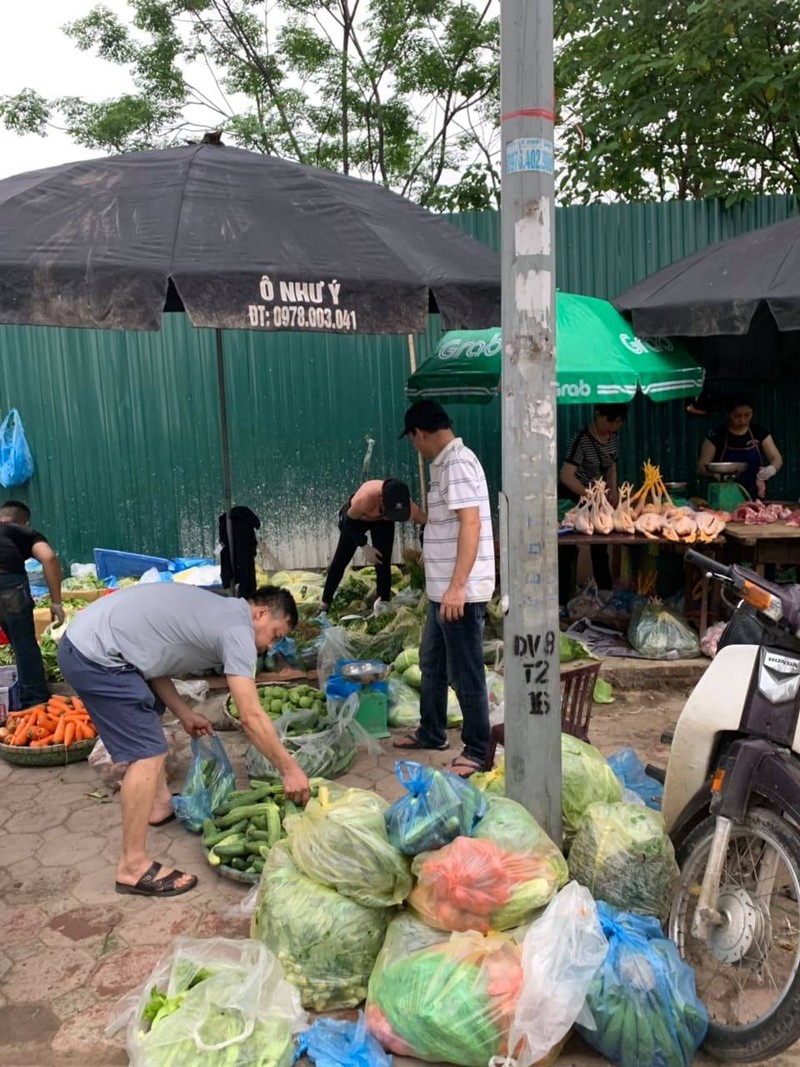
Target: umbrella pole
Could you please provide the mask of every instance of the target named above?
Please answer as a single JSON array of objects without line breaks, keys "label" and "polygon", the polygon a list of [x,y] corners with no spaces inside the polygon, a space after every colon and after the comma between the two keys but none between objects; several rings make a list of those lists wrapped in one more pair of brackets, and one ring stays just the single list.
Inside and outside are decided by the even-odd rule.
[{"label": "umbrella pole", "polygon": [[[420,497],[422,510],[427,513],[427,493],[424,462],[422,456],[418,454],[418,467],[420,487]],[[415,338],[413,334],[407,334],[408,344],[410,369],[412,374],[416,371],[417,367]]]},{"label": "umbrella pole", "polygon": [[233,527],[231,515],[232,505],[232,482],[226,395],[222,330],[215,329],[218,385],[220,408],[220,429],[224,500],[229,557],[231,568],[231,580],[229,589],[230,595],[236,595],[233,534]]}]

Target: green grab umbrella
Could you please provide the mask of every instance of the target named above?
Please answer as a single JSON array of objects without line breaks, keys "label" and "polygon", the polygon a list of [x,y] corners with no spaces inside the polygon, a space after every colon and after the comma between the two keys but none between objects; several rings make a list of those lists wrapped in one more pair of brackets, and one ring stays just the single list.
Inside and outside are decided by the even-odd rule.
[{"label": "green grab umbrella", "polygon": [[[556,293],[556,334],[557,394],[559,403],[578,404],[630,402],[638,390],[654,401],[692,398],[702,390],[704,370],[682,346],[670,339],[643,340],[635,335],[629,323],[608,301],[560,292]],[[498,394],[502,357],[501,332],[498,328],[479,331],[451,331],[444,334],[432,353],[408,379],[406,393],[410,400],[435,399],[443,403],[471,401],[485,404]]]}]

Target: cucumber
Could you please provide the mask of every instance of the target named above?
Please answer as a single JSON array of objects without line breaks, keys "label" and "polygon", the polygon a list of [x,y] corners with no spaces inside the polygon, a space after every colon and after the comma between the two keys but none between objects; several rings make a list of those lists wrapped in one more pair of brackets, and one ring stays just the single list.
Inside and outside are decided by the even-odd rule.
[{"label": "cucumber", "polygon": [[270,846],[275,845],[280,840],[282,827],[279,808],[273,803],[267,813],[267,825],[268,839]]},{"label": "cucumber", "polygon": [[270,833],[266,830],[254,829],[252,824],[247,828],[245,836],[247,840],[263,843],[271,843]]},{"label": "cucumber", "polygon": [[249,806],[265,799],[270,793],[264,786],[258,789],[252,789],[229,794],[226,801],[215,809],[214,815],[217,816],[228,814],[236,808]]},{"label": "cucumber", "polygon": [[220,829],[233,826],[237,822],[244,819],[249,820],[261,815],[268,815],[269,809],[275,807],[274,802],[270,801],[263,801],[254,804],[238,807],[233,809],[228,813],[217,818],[216,823]]},{"label": "cucumber", "polygon": [[242,857],[248,854],[248,846],[245,838],[240,838],[229,842],[224,841],[214,846],[214,853],[223,859],[237,857]]},{"label": "cucumber", "polygon": [[248,824],[247,820],[242,820],[229,827],[221,829],[215,829],[213,833],[208,834],[204,834],[202,841],[204,848],[213,848],[215,845],[229,837],[242,833],[247,829]]},{"label": "cucumber", "polygon": [[243,857],[235,856],[237,857],[232,857],[227,865],[238,871],[246,871],[248,868],[248,863]]}]

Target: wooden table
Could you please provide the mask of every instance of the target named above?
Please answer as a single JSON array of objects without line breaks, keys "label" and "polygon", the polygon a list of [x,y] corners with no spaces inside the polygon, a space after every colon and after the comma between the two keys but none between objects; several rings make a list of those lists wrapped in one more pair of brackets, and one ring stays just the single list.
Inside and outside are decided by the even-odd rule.
[{"label": "wooden table", "polygon": [[788,565],[800,565],[800,528],[786,525],[783,521],[767,525],[750,525],[742,523],[727,523],[725,533],[727,542],[726,557],[728,562],[739,563],[749,561],[758,574],[763,576],[765,564],[774,563]]}]

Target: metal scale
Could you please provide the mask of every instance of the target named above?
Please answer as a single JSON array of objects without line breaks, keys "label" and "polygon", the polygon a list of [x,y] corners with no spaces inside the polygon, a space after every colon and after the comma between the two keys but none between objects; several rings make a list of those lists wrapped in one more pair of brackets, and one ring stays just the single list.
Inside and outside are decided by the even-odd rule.
[{"label": "metal scale", "polygon": [[746,489],[736,481],[736,477],[747,471],[747,464],[734,462],[716,462],[708,464],[708,471],[713,480],[708,485],[708,501],[711,509],[732,512],[740,505],[751,500],[750,495]]}]

